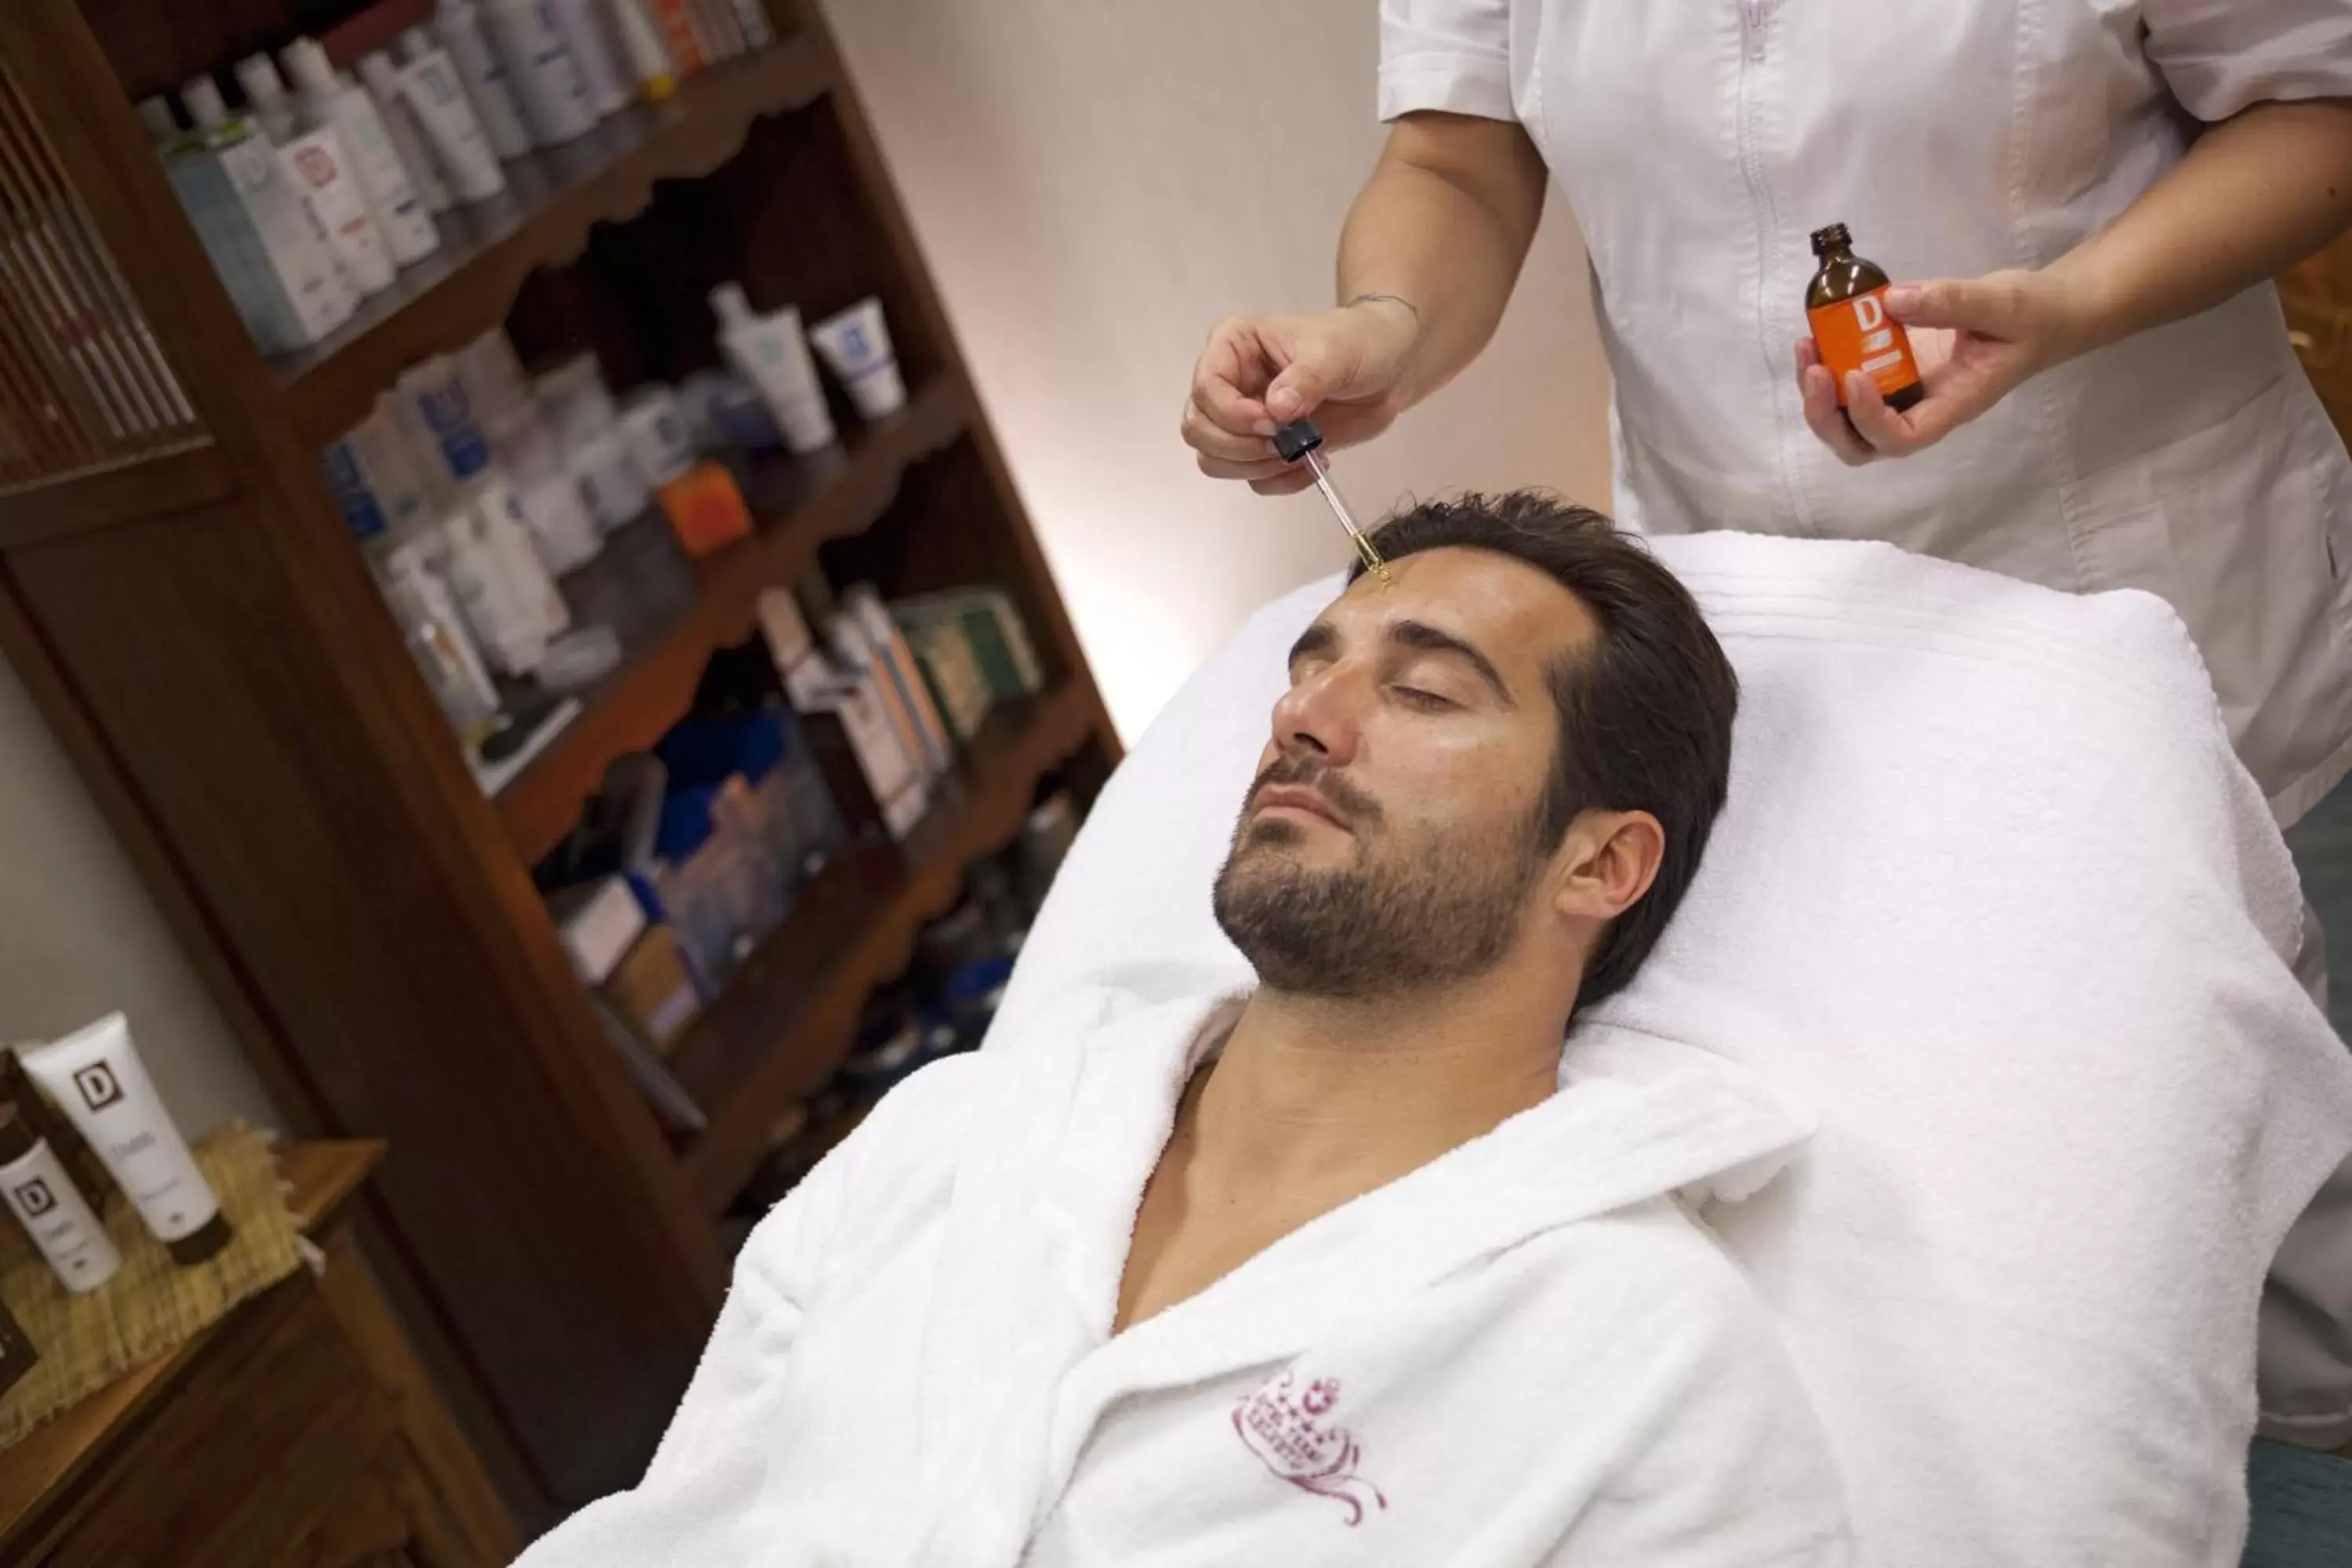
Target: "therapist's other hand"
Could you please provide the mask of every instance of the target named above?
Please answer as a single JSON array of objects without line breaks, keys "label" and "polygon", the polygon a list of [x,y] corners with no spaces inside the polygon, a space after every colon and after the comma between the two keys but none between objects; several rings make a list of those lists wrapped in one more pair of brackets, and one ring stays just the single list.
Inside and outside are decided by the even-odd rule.
[{"label": "therapist's other hand", "polygon": [[2005,270],[1974,279],[1950,279],[1895,286],[1885,295],[1888,315],[1906,326],[1925,395],[1906,411],[1889,407],[1872,378],[1859,371],[1849,374],[1846,410],[1840,412],[1834,382],[1810,337],[1796,345],[1797,374],[1806,421],[1816,436],[1851,467],[1924,450],[1989,409],[2031,376],[2082,352],[2084,308],[2065,280],[2045,271]]},{"label": "therapist's other hand", "polygon": [[1199,468],[1211,478],[1245,480],[1262,494],[1289,494],[1313,482],[1304,466],[1286,464],[1276,455],[1270,438],[1278,426],[1312,414],[1329,450],[1370,440],[1387,428],[1404,406],[1398,392],[1419,328],[1411,308],[1383,296],[1339,308],[1295,314],[1234,317],[1214,327],[1199,359],[1181,423],[1182,439],[1196,451]]}]

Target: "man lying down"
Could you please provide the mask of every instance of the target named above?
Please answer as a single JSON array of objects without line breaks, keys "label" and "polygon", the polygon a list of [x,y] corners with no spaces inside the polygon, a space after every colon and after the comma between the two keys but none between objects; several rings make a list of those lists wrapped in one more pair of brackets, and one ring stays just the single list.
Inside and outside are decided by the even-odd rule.
[{"label": "man lying down", "polygon": [[1840,1487],[1769,1314],[1679,1193],[1794,1144],[1803,1128],[1736,1068],[1693,1053],[1664,1072],[1580,1078],[1561,1044],[1571,1014],[1632,978],[1690,881],[1726,792],[1736,679],[1684,588],[1599,514],[1524,492],[1416,507],[1380,530],[1394,585],[1357,578],[1303,636],[1213,897],[1217,918],[1259,978],[1247,995],[1154,1006],[1097,991],[1031,1013],[1037,1037],[932,1067],[908,1081],[752,1235],[699,1370],[642,1485],[583,1510],[526,1554],[527,1568],[843,1564],[1704,1564],[1747,1568],[1849,1561]]}]

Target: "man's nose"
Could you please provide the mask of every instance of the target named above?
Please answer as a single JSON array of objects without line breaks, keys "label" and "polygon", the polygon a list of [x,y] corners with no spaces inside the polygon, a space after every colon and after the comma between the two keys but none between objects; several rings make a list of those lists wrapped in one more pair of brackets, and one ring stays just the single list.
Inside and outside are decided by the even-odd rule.
[{"label": "man's nose", "polygon": [[1361,683],[1336,668],[1320,671],[1295,684],[1277,703],[1274,717],[1275,742],[1286,754],[1313,754],[1336,765],[1345,765],[1354,760],[1360,730]]}]

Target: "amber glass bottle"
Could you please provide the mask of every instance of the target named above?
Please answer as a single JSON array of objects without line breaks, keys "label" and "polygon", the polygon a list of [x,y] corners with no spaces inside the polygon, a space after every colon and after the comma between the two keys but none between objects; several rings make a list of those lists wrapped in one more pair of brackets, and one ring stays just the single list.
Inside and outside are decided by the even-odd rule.
[{"label": "amber glass bottle", "polygon": [[1853,254],[1850,232],[1839,223],[1812,233],[1811,247],[1822,264],[1808,288],[1804,305],[1822,362],[1836,382],[1840,406],[1847,405],[1846,376],[1857,369],[1871,376],[1889,406],[1901,411],[1917,404],[1924,393],[1906,330],[1887,315],[1883,300],[1890,280],[1878,266]]}]

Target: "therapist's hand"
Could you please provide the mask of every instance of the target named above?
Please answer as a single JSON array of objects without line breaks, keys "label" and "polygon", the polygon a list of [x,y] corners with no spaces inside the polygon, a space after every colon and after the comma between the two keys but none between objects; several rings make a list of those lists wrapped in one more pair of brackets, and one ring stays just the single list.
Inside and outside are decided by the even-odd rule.
[{"label": "therapist's hand", "polygon": [[1276,455],[1270,438],[1277,426],[1312,414],[1329,450],[1370,440],[1389,427],[1404,405],[1400,386],[1420,325],[1411,307],[1382,295],[1340,308],[1293,314],[1233,317],[1214,327],[1198,361],[1181,425],[1182,439],[1196,451],[1199,468],[1212,478],[1246,480],[1262,494],[1288,494],[1313,482],[1304,466],[1286,464]]},{"label": "therapist's hand", "polygon": [[1870,376],[1857,371],[1848,376],[1847,410],[1841,414],[1832,375],[1821,363],[1815,342],[1808,337],[1796,346],[1797,373],[1805,417],[1815,435],[1851,467],[1924,450],[1986,411],[2031,376],[2083,352],[2089,342],[2088,308],[2072,283],[2050,271],[2005,270],[1974,279],[1949,279],[1895,286],[1885,296],[1889,316],[1906,325],[1926,395],[1906,411],[1891,409]]}]

